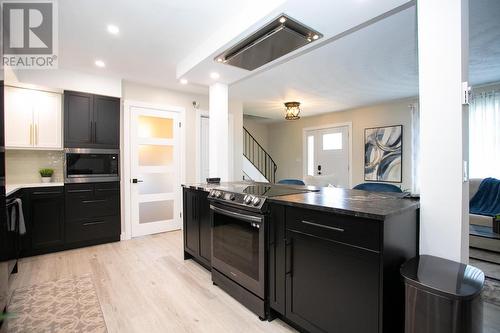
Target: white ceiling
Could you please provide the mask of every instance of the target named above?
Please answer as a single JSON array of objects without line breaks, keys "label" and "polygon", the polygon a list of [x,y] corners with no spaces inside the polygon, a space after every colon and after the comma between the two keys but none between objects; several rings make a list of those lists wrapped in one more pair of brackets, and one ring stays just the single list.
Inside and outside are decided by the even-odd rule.
[{"label": "white ceiling", "polygon": [[231,85],[230,97],[243,100],[245,113],[257,116],[279,119],[283,117],[283,101],[301,101],[302,116],[307,116],[400,98],[417,95],[418,85],[415,33],[415,7],[410,8],[350,35],[337,40],[241,82]]},{"label": "white ceiling", "polygon": [[[192,0],[105,0],[66,0],[58,2],[59,10],[59,43],[60,53],[59,66],[63,68],[83,71],[101,75],[111,76],[158,86],[204,93],[208,91],[206,87],[192,85],[180,86],[176,77],[176,67],[181,61],[219,29],[245,11],[258,9],[264,3],[273,2],[268,0],[212,0],[208,1]],[[108,34],[106,29],[108,24],[118,25],[120,33],[117,37]],[[107,64],[105,69],[98,68],[94,65],[95,59],[101,59]]]},{"label": "white ceiling", "polygon": [[[301,102],[302,116],[310,116],[322,113],[336,111],[398,99],[418,96],[418,65],[416,41],[416,9],[412,7],[363,29],[280,65],[231,85],[230,96],[244,101],[244,114],[282,120],[284,112],[283,102],[295,100]],[[470,2],[470,83],[474,86],[500,81],[500,4],[499,0],[475,0]]]},{"label": "white ceiling", "polygon": [[[212,70],[221,73],[220,81],[230,84],[230,97],[244,101],[244,113],[276,119],[282,119],[283,102],[293,100],[301,101],[304,116],[418,95],[415,7],[409,8],[340,39],[330,42],[329,38],[398,6],[408,4],[407,0],[338,0],[334,1],[316,0],[214,0],[210,1],[190,0],[72,0],[59,2],[59,23],[60,67],[106,76],[115,77],[172,89],[207,94],[207,86],[213,82],[208,76]],[[324,34],[324,38],[252,72],[215,63],[212,58],[283,12]],[[471,67],[470,80],[473,85],[500,80],[500,0],[472,0],[471,5]],[[120,35],[114,36],[107,33],[106,26],[111,23],[120,27]],[[93,64],[96,59],[103,59],[107,66],[102,70]],[[180,76],[191,81],[186,87],[178,83]]]}]

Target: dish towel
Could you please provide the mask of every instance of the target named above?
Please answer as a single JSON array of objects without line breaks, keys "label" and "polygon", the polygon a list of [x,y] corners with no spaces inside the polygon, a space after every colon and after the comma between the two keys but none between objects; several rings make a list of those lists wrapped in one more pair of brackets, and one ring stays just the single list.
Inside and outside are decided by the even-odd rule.
[{"label": "dish towel", "polygon": [[18,220],[19,226],[19,234],[23,236],[26,232],[25,220],[24,219],[22,204],[22,201],[19,197],[14,200],[18,209],[13,208],[11,211],[10,228],[12,231],[16,230],[16,220]]}]

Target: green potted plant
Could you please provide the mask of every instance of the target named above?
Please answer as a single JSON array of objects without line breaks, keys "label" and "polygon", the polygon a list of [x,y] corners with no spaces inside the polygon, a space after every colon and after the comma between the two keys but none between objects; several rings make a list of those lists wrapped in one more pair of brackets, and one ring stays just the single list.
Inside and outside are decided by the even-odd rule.
[{"label": "green potted plant", "polygon": [[40,169],[39,172],[41,176],[42,183],[47,183],[51,182],[52,176],[54,172],[54,170],[49,168],[43,168],[45,169]]}]

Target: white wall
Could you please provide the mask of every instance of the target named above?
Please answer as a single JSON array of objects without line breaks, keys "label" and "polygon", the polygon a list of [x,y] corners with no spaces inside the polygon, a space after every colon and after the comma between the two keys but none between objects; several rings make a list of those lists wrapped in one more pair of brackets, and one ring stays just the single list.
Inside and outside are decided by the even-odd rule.
[{"label": "white wall", "polygon": [[269,139],[269,133],[268,124],[261,121],[256,120],[255,117],[249,116],[243,116],[243,125],[248,131],[258,142],[266,151],[270,148],[268,143]]},{"label": "white wall", "polygon": [[301,179],[303,175],[303,155],[302,128],[322,126],[329,124],[352,122],[352,164],[352,170],[353,186],[360,183],[364,182],[364,128],[397,125],[403,125],[403,181],[401,185],[402,189],[411,189],[412,182],[411,161],[411,116],[409,104],[415,103],[416,98],[395,101],[388,103],[343,111],[327,113],[322,115],[302,118],[296,121],[284,121],[267,125],[268,131],[268,141],[270,155],[276,162],[278,167],[276,179],[293,178]]}]

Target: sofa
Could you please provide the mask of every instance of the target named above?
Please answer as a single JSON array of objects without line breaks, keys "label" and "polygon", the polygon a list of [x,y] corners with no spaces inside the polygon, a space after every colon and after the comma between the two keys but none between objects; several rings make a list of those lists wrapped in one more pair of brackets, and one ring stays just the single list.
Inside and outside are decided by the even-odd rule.
[{"label": "sofa", "polygon": [[[469,216],[470,226],[470,240],[469,242],[471,247],[479,249],[491,251],[500,252],[500,240],[498,239],[478,235],[475,226],[481,226],[490,228],[493,233],[494,217],[481,215],[471,214],[470,212]],[[477,192],[480,185],[483,179],[475,178],[471,178],[469,181],[469,202]]]},{"label": "sofa", "polygon": [[[493,225],[494,217],[481,215],[471,214],[469,214],[469,216],[470,224],[477,225],[485,226],[489,227],[493,227]],[[479,178],[471,178],[469,181],[469,202],[477,192],[480,185],[483,179]]]}]

